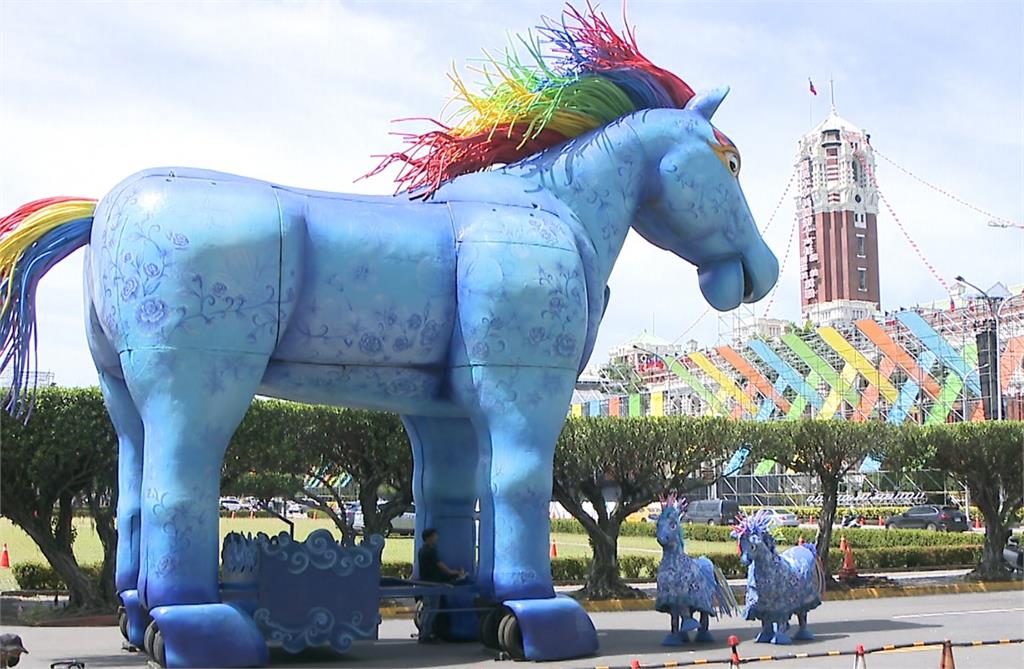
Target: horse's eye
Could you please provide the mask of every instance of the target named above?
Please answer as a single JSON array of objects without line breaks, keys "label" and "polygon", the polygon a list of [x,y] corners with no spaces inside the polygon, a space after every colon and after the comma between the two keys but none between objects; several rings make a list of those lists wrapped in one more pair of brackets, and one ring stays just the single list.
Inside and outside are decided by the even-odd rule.
[{"label": "horse's eye", "polygon": [[729,152],[727,155],[727,161],[730,171],[733,175],[738,177],[740,170],[741,165],[739,155],[733,152]]}]

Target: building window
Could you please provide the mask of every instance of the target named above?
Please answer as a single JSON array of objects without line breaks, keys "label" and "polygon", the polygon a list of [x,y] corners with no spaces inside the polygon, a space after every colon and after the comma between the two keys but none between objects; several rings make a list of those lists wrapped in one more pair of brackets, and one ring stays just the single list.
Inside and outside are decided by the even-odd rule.
[{"label": "building window", "polygon": [[866,240],[864,234],[856,234],[856,239],[857,257],[866,257]]},{"label": "building window", "polygon": [[857,268],[858,278],[858,290],[862,292],[867,292],[867,268]]}]

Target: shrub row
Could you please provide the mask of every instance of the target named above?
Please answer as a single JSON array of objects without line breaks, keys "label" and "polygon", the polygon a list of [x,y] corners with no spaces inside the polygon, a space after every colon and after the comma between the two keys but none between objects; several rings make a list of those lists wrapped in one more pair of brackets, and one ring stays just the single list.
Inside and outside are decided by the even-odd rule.
[{"label": "shrub row", "polygon": [[[855,529],[838,529],[833,532],[832,545],[838,547],[841,536],[846,536],[848,543],[855,548],[877,548],[903,546],[956,546],[978,544],[982,539],[971,533],[947,533],[922,530],[899,530]],[[698,541],[732,542],[730,527],[702,525],[685,525],[685,538]],[[815,531],[810,528],[783,527],[779,529],[785,544],[795,544],[801,536],[808,541],[813,541]],[[619,534],[623,536],[655,536],[656,525],[652,523],[624,523]],[[585,534],[584,526],[574,519],[560,520],[551,521],[551,532]]]},{"label": "shrub row", "polygon": [[[954,546],[901,546],[862,549],[855,552],[856,567],[861,571],[893,569],[910,569],[936,567],[951,568],[972,566],[980,560],[982,548],[979,544]],[[65,585],[48,565],[36,562],[15,564],[12,571],[21,590],[67,589]],[[620,571],[624,579],[636,581],[653,581],[656,577],[660,557],[655,555],[627,555],[619,557]],[[552,575],[555,583],[580,583],[586,580],[592,560],[588,557],[567,557],[552,559]],[[711,554],[710,558],[729,578],[743,577],[747,569],[741,565],[739,555],[731,554]],[[381,575],[402,578],[411,578],[413,564],[405,562],[384,562]],[[831,571],[835,573],[841,566],[843,556],[837,551],[831,551],[829,558]],[[84,569],[94,578],[98,580],[101,566],[97,563],[84,565]]]},{"label": "shrub row", "polygon": [[[25,590],[66,590],[67,586],[58,576],[49,564],[38,562],[24,562],[13,565],[12,572],[20,589]],[[101,562],[82,565],[83,570],[92,580],[99,582],[102,566]]]}]

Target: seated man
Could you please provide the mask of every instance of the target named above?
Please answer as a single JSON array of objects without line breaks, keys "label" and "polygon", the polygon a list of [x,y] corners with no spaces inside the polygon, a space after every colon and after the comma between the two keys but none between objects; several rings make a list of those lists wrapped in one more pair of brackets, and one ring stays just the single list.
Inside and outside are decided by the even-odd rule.
[{"label": "seated man", "polygon": [[[423,581],[441,583],[451,583],[463,580],[466,576],[466,572],[461,569],[452,569],[440,560],[437,548],[438,536],[437,530],[433,528],[428,528],[421,534],[422,544],[417,555],[417,562],[419,570],[419,580]],[[419,642],[428,643],[436,641],[435,630],[434,630],[437,611],[440,606],[440,596],[435,595],[422,597],[422,610],[419,629]]]}]

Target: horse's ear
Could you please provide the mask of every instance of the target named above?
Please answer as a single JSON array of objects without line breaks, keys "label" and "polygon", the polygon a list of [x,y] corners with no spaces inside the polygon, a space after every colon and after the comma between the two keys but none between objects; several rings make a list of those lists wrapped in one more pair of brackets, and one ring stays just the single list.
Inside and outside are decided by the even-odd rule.
[{"label": "horse's ear", "polygon": [[696,111],[702,115],[706,120],[710,121],[712,117],[730,90],[728,86],[724,86],[697,94],[686,104],[685,109]]}]

